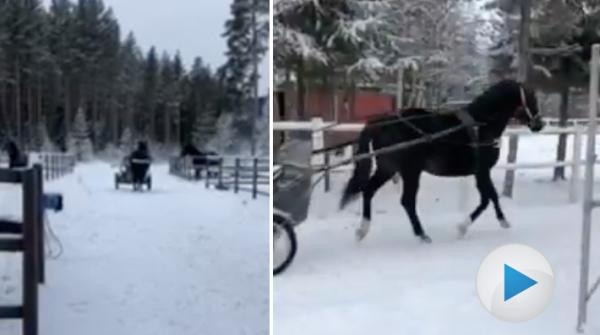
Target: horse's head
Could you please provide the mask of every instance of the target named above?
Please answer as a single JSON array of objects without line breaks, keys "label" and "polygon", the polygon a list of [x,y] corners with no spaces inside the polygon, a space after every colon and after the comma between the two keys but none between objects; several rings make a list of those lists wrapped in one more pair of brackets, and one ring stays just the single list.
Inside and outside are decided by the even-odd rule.
[{"label": "horse's head", "polygon": [[542,130],[544,126],[544,122],[541,115],[539,111],[537,99],[534,91],[520,84],[518,85],[519,103],[517,104],[517,108],[514,113],[514,117],[522,123],[527,125],[531,131],[538,132]]},{"label": "horse's head", "polygon": [[195,156],[200,154],[200,152],[192,143],[188,142],[182,148],[181,154],[182,158],[184,156],[190,155],[191,156]]},{"label": "horse's head", "polygon": [[20,151],[17,145],[14,141],[10,140],[6,142],[3,147],[3,150],[7,152],[10,157],[13,157],[19,154]]}]

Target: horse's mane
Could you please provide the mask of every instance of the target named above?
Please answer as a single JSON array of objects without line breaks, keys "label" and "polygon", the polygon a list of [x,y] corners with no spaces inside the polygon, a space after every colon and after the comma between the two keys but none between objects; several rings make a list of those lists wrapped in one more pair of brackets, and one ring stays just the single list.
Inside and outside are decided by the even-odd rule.
[{"label": "horse's mane", "polygon": [[[514,102],[506,100],[507,97],[514,96],[514,99],[518,99],[521,97],[518,94],[518,88],[522,85],[518,82],[510,79],[505,79],[491,86],[480,95],[475,98],[467,107],[467,109],[474,118],[482,120],[489,120],[499,111]],[[518,100],[514,101],[518,104]]]}]

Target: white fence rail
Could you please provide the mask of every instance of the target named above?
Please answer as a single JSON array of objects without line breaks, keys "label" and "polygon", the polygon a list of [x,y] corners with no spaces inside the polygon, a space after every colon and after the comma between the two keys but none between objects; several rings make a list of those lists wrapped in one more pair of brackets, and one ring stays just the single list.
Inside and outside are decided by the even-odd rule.
[{"label": "white fence rail", "polygon": [[[572,159],[563,161],[549,161],[514,163],[501,163],[495,166],[495,169],[510,170],[535,169],[552,169],[556,167],[568,167],[572,169],[569,187],[569,201],[573,203],[579,201],[579,187],[581,180],[581,166],[586,163],[581,158],[583,138],[585,134],[585,128],[580,125],[561,128],[553,126],[548,126],[542,131],[538,133],[534,133],[524,127],[510,127],[504,132],[503,137],[518,136],[549,136],[565,134],[573,137],[572,146]],[[360,132],[365,125],[361,123],[353,123],[337,124],[329,122],[324,122],[319,118],[315,118],[310,121],[289,121],[273,122],[273,131],[293,131],[297,130],[312,131],[313,135],[313,149],[323,149],[325,133],[332,132],[355,133]],[[332,159],[332,153],[328,151],[313,157],[313,164],[328,166]],[[329,172],[328,170],[323,178],[326,192],[330,189],[330,183]],[[352,147],[343,148],[344,156],[350,155],[352,151]]]}]

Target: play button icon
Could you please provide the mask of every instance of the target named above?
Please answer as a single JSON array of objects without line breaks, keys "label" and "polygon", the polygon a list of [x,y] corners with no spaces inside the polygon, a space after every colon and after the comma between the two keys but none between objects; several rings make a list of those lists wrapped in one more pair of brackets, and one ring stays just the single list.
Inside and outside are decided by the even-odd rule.
[{"label": "play button icon", "polygon": [[480,267],[477,277],[477,290],[482,304],[489,312],[498,318],[506,321],[517,322],[529,320],[540,314],[547,306],[551,300],[554,285],[553,272],[549,263],[541,253],[529,246],[517,244],[509,244],[501,247],[493,251],[485,258]]},{"label": "play button icon", "polygon": [[534,280],[504,263],[504,300],[505,302],[509,300],[513,297],[526,290],[536,284],[538,283]]}]

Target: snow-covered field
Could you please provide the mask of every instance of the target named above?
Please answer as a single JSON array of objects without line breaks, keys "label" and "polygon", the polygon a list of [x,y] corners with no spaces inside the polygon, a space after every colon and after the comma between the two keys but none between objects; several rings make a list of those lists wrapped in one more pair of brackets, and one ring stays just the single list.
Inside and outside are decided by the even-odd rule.
[{"label": "snow-covered field", "polygon": [[[113,169],[103,162],[78,166],[74,175],[46,185],[46,191],[63,192],[65,199],[65,210],[59,214],[48,213],[51,225],[65,248],[60,258],[47,260],[47,284],[41,287],[40,335],[87,335],[176,334],[180,335],[215,334],[269,334],[269,235],[268,224],[269,202],[266,196],[253,201],[248,193],[235,194],[205,188],[202,183],[191,183],[168,176],[166,165],[158,165],[152,169],[154,190],[147,193],[133,193],[128,185],[118,191],[114,189]],[[20,302],[20,268],[17,256],[0,255],[0,305]],[[20,190],[0,184],[0,215],[19,217]],[[19,322],[0,321],[0,335],[20,334]],[[55,252],[57,243],[49,242]]]},{"label": "snow-covered field", "polygon": [[[342,188],[349,175],[344,173],[334,174],[331,193],[324,193],[321,186],[316,189],[307,221],[297,227],[299,249],[295,260],[287,271],[274,279],[273,316],[274,335],[312,334],[397,334],[526,335],[575,334],[579,272],[581,228],[581,204],[568,204],[568,182],[550,182],[552,170],[518,171],[514,199],[502,199],[503,208],[513,228],[505,231],[499,227],[491,206],[473,226],[464,240],[458,240],[456,227],[467,215],[458,209],[459,180],[424,176],[418,202],[419,210],[425,231],[434,239],[432,245],[423,245],[414,237],[407,218],[400,204],[400,185],[388,184],[376,195],[373,204],[373,223],[369,235],[359,245],[354,239],[354,231],[360,219],[360,200],[341,212],[337,208]],[[495,248],[508,243],[525,243],[541,251],[553,266],[555,274],[555,293],[551,304],[541,316],[525,323],[511,324],[497,320],[482,307],[477,296],[475,281],[477,270],[484,257]],[[551,161],[554,156],[556,137],[529,137],[520,142],[519,162]],[[592,272],[594,279],[600,274],[600,217],[597,211],[593,229]],[[600,334],[600,292],[592,297],[586,334]],[[503,171],[495,171],[494,178],[497,188],[501,187]],[[479,199],[476,193],[469,196],[469,208],[474,207]],[[600,183],[596,187],[600,195]]]}]

